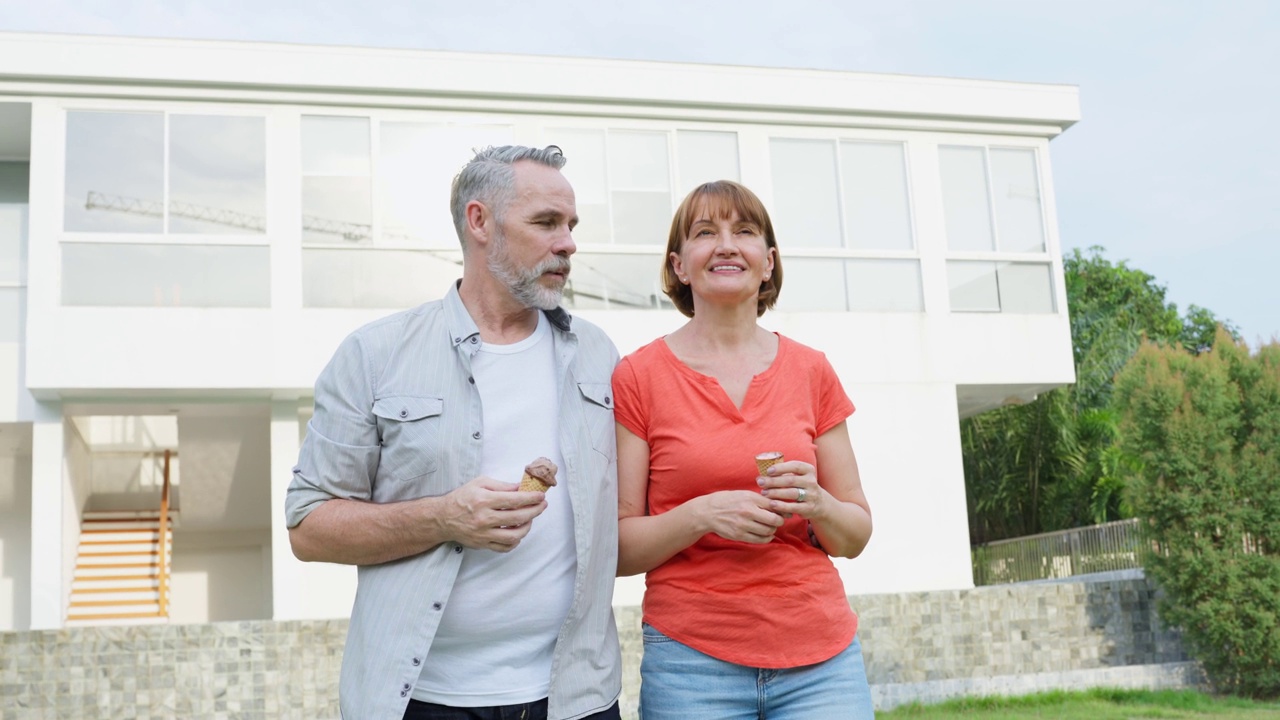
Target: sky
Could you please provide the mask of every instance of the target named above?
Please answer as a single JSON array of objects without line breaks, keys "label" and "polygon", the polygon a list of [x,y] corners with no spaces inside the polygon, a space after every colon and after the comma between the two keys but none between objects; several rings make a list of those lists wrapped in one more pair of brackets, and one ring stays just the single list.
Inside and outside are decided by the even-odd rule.
[{"label": "sky", "polygon": [[1280,115],[1280,3],[1273,0],[607,0],[43,0],[0,0],[0,30],[257,41],[591,57],[838,70],[1067,84],[1079,87],[1083,119],[1049,144],[1060,236],[1064,250],[1102,246],[1107,258],[1153,274],[1182,312],[1195,303],[1233,322],[1252,347],[1280,336],[1280,133],[1271,127]]}]

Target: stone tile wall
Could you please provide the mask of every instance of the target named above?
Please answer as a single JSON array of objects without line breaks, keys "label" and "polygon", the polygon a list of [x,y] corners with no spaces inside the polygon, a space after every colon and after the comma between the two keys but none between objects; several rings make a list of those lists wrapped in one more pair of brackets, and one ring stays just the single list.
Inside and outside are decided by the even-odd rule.
[{"label": "stone tile wall", "polygon": [[[987,587],[970,590],[851,597],[850,602],[860,616],[860,634],[877,707],[888,708],[915,699],[930,701],[961,695],[1099,686],[1178,687],[1202,683],[1176,632],[1161,628],[1155,610],[1155,591],[1143,578]],[[0,720],[27,720],[60,718],[262,720],[281,718],[338,718],[337,684],[346,620],[277,622],[261,621],[199,625],[108,626],[0,634]],[[638,607],[616,607],[624,657],[623,718],[634,718],[639,685],[640,615]]]}]

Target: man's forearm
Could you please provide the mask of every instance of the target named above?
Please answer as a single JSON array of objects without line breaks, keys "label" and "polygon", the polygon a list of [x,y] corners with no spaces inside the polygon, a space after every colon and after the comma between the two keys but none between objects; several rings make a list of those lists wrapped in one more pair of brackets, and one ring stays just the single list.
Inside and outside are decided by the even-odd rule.
[{"label": "man's forearm", "polygon": [[344,499],[332,499],[321,504],[288,533],[293,551],[300,560],[356,565],[375,565],[419,554],[449,540],[435,510],[442,498],[428,497],[414,500],[392,503],[375,503]]}]

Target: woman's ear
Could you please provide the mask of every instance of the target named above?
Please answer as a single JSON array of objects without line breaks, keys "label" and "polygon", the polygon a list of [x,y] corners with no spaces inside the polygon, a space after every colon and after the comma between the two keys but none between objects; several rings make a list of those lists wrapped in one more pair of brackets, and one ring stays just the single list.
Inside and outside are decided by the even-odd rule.
[{"label": "woman's ear", "polygon": [[672,251],[669,255],[669,262],[674,273],[681,284],[689,285],[689,279],[684,271],[682,262],[679,254]]}]

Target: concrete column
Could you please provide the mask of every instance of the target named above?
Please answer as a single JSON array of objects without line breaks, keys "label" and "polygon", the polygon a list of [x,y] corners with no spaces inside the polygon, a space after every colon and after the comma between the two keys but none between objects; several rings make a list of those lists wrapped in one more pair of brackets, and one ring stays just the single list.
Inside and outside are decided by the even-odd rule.
[{"label": "concrete column", "polygon": [[[74,554],[79,530],[64,465],[65,449],[63,420],[60,404],[38,403],[32,429],[30,610],[32,630],[63,628],[70,583],[70,572],[74,565]],[[69,551],[71,560],[67,561]]]},{"label": "concrete column", "polygon": [[348,617],[355,594],[356,576],[354,567],[319,563],[303,563],[295,558],[290,547],[285,519],[285,496],[299,452],[302,426],[299,421],[300,402],[295,399],[272,402],[271,429],[271,472],[272,536],[270,561],[272,578],[272,617],[277,620],[318,619]]}]

